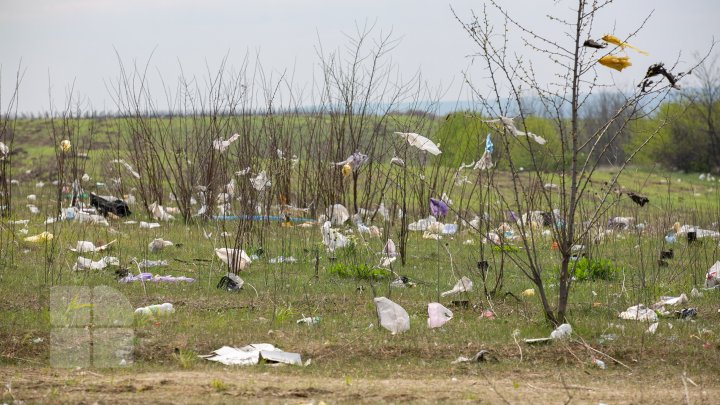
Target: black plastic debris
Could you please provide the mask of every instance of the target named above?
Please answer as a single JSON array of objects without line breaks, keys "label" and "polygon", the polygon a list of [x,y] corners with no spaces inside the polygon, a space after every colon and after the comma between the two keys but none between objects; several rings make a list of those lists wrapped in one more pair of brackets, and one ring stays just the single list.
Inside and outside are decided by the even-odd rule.
[{"label": "black plastic debris", "polygon": [[691,231],[687,232],[687,240],[688,244],[692,243],[697,241],[697,235],[696,231]]},{"label": "black plastic debris", "polygon": [[631,198],[632,201],[636,204],[642,207],[648,203],[649,203],[649,198],[637,194],[633,192],[626,192],[626,195]]},{"label": "black plastic debris", "polygon": [[465,309],[469,308],[469,300],[454,300],[450,303],[452,303],[452,305],[458,308]]},{"label": "black plastic debris", "polygon": [[660,259],[673,259],[674,257],[674,253],[673,249],[668,249],[670,250],[665,250],[660,252]]},{"label": "black plastic debris", "polygon": [[131,215],[128,205],[125,201],[117,199],[113,201],[109,201],[92,193],[90,195],[90,205],[98,210],[103,216],[107,216],[108,213],[111,213],[119,217],[126,217]]},{"label": "black plastic debris", "polygon": [[697,315],[697,309],[695,308],[685,308],[680,311],[675,311],[675,314],[677,318],[681,319],[685,319],[687,320],[695,318]]},{"label": "black plastic debris", "polygon": [[473,361],[476,362],[499,362],[498,358],[489,351],[487,350],[481,350],[473,357]]},{"label": "black plastic debris", "polygon": [[606,48],[608,44],[604,42],[600,42],[592,39],[588,39],[584,41],[583,46],[591,48],[600,49]]},{"label": "black plastic debris", "polygon": [[242,288],[243,282],[237,275],[231,274],[230,273],[227,275],[222,277],[215,288],[220,289],[224,289],[230,292],[237,292]]}]

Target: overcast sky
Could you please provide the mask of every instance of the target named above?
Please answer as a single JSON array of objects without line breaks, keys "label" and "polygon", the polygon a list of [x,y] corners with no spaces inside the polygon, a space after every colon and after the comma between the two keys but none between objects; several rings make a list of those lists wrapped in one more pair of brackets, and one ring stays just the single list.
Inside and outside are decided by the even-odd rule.
[{"label": "overcast sky", "polygon": [[[0,64],[2,68],[2,108],[6,108],[9,88],[14,85],[14,75],[20,61],[24,74],[19,101],[20,111],[41,112],[51,110],[48,91],[50,85],[55,109],[62,109],[70,86],[75,81],[75,93],[96,110],[112,111],[116,108],[104,84],[117,79],[120,74],[115,48],[127,65],[136,60],[144,64],[154,50],[150,65],[169,82],[176,81],[181,63],[186,76],[205,76],[207,67],[217,68],[226,54],[230,67],[240,66],[247,54],[258,55],[264,70],[275,75],[285,70],[294,72],[294,85],[309,83],[319,74],[316,47],[320,41],[329,50],[347,42],[342,33],[353,34],[356,23],[375,22],[378,33],[391,31],[400,41],[391,56],[404,78],[419,72],[430,87],[449,89],[443,98],[450,101],[465,97],[460,91],[461,71],[467,69],[479,81],[482,73],[473,71],[466,56],[476,51],[450,10],[450,4],[462,18],[469,18],[471,9],[481,10],[482,1],[456,0],[364,0],[360,1],[324,0],[203,0],[0,0]],[[694,53],[707,51],[713,37],[720,39],[720,0],[696,0],[684,2],[673,0],[620,0],[603,12],[595,25],[599,37],[608,32],[621,36],[631,33],[649,12],[655,10],[645,29],[632,40],[633,44],[651,53],[648,58],[632,54],[634,66],[620,73],[608,70],[601,73],[621,86],[630,86],[641,78],[648,64],[658,61],[675,61],[680,54],[681,65],[692,63]],[[502,1],[514,17],[546,35],[566,41],[561,30],[543,17],[549,13],[567,15],[572,3],[549,0]],[[552,64],[540,63],[535,65],[541,75],[550,75]]]}]

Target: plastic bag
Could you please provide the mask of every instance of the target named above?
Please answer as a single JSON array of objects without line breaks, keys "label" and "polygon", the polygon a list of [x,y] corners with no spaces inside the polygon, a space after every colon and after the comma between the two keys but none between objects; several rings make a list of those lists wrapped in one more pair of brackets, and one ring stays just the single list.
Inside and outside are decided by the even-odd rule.
[{"label": "plastic bag", "polygon": [[451,310],[443,306],[442,304],[433,302],[428,304],[428,319],[427,323],[429,328],[435,328],[443,326],[447,322],[454,316]]},{"label": "plastic bag", "polygon": [[711,266],[706,275],[705,287],[710,288],[717,287],[715,286],[720,285],[720,261],[718,261],[712,266]]},{"label": "plastic bag", "polygon": [[410,329],[410,321],[408,313],[400,306],[385,297],[377,297],[374,300],[381,326],[388,330],[393,334],[401,333]]}]

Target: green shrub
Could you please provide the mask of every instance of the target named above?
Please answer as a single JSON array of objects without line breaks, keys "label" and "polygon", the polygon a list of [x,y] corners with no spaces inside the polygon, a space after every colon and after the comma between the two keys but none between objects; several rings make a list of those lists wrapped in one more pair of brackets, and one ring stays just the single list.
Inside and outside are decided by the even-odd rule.
[{"label": "green shrub", "polygon": [[578,281],[597,280],[613,280],[617,278],[622,269],[614,265],[613,261],[606,259],[592,260],[585,258],[580,258],[574,265],[574,271],[572,267],[574,263],[570,263],[572,276]]},{"label": "green shrub", "polygon": [[389,277],[390,273],[389,271],[384,269],[371,267],[366,264],[355,264],[335,263],[327,268],[328,273],[339,277],[346,278],[369,279],[375,280],[378,279],[383,279]]}]

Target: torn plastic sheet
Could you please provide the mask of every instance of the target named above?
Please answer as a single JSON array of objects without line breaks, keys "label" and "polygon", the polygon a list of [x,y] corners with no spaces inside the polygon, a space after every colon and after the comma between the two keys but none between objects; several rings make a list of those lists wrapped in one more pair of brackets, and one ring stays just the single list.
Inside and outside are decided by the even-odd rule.
[{"label": "torn plastic sheet", "polygon": [[245,366],[258,364],[262,359],[269,363],[278,363],[298,365],[302,365],[301,357],[299,353],[292,353],[283,351],[270,344],[260,343],[256,343],[239,348],[224,346],[214,351],[209,355],[204,355],[198,356],[207,360],[219,362],[226,365],[238,365]]},{"label": "torn plastic sheet", "polygon": [[451,290],[442,293],[441,296],[443,297],[461,292],[468,292],[472,291],[473,287],[473,283],[470,279],[465,276],[463,276],[455,285]]},{"label": "torn plastic sheet", "polygon": [[107,250],[111,245],[118,240],[114,240],[102,246],[95,246],[92,242],[88,241],[78,241],[75,248],[71,248],[68,250],[78,253],[90,253],[101,252]]},{"label": "torn plastic sheet", "polygon": [[118,280],[119,282],[126,283],[137,281],[158,282],[188,282],[190,283],[195,281],[195,279],[182,276],[175,276],[167,275],[163,276],[159,275],[154,275],[151,273],[144,273],[146,272],[135,275],[129,275]]},{"label": "torn plastic sheet", "polygon": [[619,316],[621,319],[653,322],[657,322],[658,318],[657,314],[653,310],[648,308],[641,304],[629,307],[626,311],[622,312]]}]

